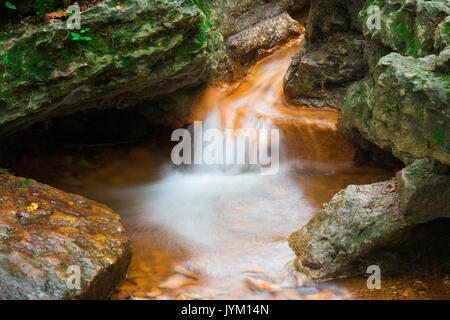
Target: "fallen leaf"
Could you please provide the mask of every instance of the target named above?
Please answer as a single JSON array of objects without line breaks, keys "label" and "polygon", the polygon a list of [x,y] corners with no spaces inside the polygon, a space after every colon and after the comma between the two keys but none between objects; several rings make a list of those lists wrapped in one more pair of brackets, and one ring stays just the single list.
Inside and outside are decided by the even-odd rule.
[{"label": "fallen leaf", "polygon": [[28,211],[32,212],[33,211],[39,208],[39,205],[35,203],[32,203],[28,206],[27,207]]},{"label": "fallen leaf", "polygon": [[53,19],[66,17],[67,16],[67,12],[63,11],[57,11],[55,12],[47,13],[45,16],[48,18]]}]

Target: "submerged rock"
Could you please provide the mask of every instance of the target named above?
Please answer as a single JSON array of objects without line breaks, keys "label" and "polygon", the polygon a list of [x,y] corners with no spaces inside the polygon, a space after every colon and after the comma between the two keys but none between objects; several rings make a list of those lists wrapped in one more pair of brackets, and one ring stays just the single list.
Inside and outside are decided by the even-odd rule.
[{"label": "submerged rock", "polygon": [[[351,185],[337,193],[313,218],[308,224],[290,236],[289,243],[297,255],[296,266],[299,271],[304,272],[314,279],[324,279],[365,274],[368,265],[378,265],[387,274],[403,267],[412,267],[410,258],[420,252],[420,246],[425,246],[427,251],[436,244],[432,242],[433,232],[439,229],[435,225],[428,230],[425,225],[436,222],[445,226],[444,233],[448,235],[448,228],[450,189],[450,174],[433,160],[418,160],[398,173],[397,179],[361,186]],[[429,238],[429,243],[415,243],[413,247],[409,242],[416,240],[413,231],[418,229]],[[445,261],[449,244],[442,240],[440,244],[444,248],[436,254]],[[446,223],[437,222],[447,218]]]},{"label": "submerged rock", "polygon": [[[120,217],[109,208],[80,196],[66,193],[34,181],[3,174],[0,177],[0,299],[106,299],[121,279],[125,276],[131,257],[131,248],[124,229],[120,222]],[[80,272],[80,291],[76,287],[76,280],[69,278],[77,273],[77,267]],[[73,284],[72,289],[67,283]]]}]

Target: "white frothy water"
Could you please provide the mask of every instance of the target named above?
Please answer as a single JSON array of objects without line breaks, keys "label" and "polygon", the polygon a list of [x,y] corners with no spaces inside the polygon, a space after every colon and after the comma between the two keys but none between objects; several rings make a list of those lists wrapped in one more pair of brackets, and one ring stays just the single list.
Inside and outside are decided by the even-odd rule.
[{"label": "white frothy water", "polygon": [[[203,130],[217,129],[232,135],[232,144],[222,145],[225,158],[231,158],[240,152],[244,152],[246,156],[246,164],[208,165],[203,164],[180,168],[169,165],[165,176],[156,183],[142,188],[140,193],[144,199],[140,219],[165,231],[190,251],[191,255],[186,264],[207,276],[222,277],[241,274],[249,270],[259,269],[279,273],[285,268],[285,264],[295,256],[287,245],[287,236],[309,220],[314,210],[305,198],[299,187],[289,176],[289,167],[288,163],[281,164],[276,175],[262,175],[260,171],[261,165],[249,165],[251,139],[246,145],[239,144],[240,134],[234,135],[236,127],[243,130],[253,130],[260,133],[255,139],[268,143],[270,138],[263,133],[276,127],[271,122],[269,117],[258,116],[260,111],[274,110],[274,103],[280,103],[278,96],[282,85],[282,74],[279,68],[287,68],[290,58],[283,58],[283,66],[278,65],[279,59],[258,69],[258,81],[248,95],[240,94],[235,100],[223,102],[218,96],[208,100],[212,105],[203,122]],[[198,140],[203,136],[197,136],[192,150],[196,153],[204,151],[208,144],[201,144]],[[279,151],[282,147],[278,141],[271,141]]]}]

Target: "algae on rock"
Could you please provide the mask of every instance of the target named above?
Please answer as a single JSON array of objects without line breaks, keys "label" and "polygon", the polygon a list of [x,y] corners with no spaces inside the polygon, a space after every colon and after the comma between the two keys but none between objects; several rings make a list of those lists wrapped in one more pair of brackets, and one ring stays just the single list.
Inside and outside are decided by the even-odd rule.
[{"label": "algae on rock", "polygon": [[149,109],[155,106],[148,102],[159,96],[169,94],[179,89],[201,84],[220,72],[224,65],[225,49],[221,35],[206,25],[206,15],[191,1],[146,0],[130,4],[126,1],[108,0],[82,12],[82,29],[90,29],[86,34],[91,40],[73,40],[73,34],[77,31],[67,29],[65,21],[52,20],[42,25],[25,22],[13,38],[0,41],[0,54],[2,61],[0,68],[1,81],[0,98],[0,135],[5,136],[53,116],[73,113],[91,108],[124,108],[145,103]]}]

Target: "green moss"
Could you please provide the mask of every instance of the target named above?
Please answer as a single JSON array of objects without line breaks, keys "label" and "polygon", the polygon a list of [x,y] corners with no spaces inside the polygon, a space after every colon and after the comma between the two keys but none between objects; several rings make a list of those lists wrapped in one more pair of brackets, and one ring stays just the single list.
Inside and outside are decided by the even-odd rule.
[{"label": "green moss", "polygon": [[420,43],[416,35],[414,28],[414,24],[411,17],[409,17],[407,13],[403,13],[402,11],[397,11],[392,19],[394,26],[394,43],[398,50],[403,53],[408,54],[417,55],[420,45]]},{"label": "green moss", "polygon": [[434,140],[438,145],[442,146],[444,141],[444,134],[442,130],[438,128],[439,129],[434,130],[432,134]]}]

